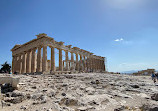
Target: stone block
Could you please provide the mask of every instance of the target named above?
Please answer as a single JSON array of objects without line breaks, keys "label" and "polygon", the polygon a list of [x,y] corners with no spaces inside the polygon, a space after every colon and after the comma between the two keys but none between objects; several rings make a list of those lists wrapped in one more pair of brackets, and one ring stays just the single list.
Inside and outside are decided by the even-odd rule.
[{"label": "stone block", "polygon": [[20,78],[8,77],[0,77],[0,84],[8,83],[12,84],[12,87],[17,88],[17,86],[19,83]]}]

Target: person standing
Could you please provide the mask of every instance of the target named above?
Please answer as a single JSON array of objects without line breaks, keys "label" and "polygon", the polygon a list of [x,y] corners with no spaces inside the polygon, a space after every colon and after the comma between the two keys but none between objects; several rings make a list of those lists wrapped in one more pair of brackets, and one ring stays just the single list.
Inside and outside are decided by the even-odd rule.
[{"label": "person standing", "polygon": [[154,72],[152,72],[152,76],[151,74],[152,79],[154,82],[155,84],[156,80],[156,76]]},{"label": "person standing", "polygon": [[155,76],[158,82],[158,71],[155,75]]}]

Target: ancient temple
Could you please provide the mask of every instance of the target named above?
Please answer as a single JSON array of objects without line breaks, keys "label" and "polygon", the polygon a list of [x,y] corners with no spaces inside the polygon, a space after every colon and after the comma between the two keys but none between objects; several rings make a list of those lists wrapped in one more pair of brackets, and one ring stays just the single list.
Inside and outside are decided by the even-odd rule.
[{"label": "ancient temple", "polygon": [[[11,49],[12,53],[12,72],[15,73],[15,72],[18,73],[22,74],[25,73],[53,73],[51,74],[60,73],[66,73],[91,72],[104,72],[106,71],[105,64],[105,57],[97,56],[90,52],[79,48],[77,47],[72,47],[72,45],[64,45],[64,42],[58,42],[56,41],[52,38],[43,33],[35,36],[37,36],[37,38],[30,41],[22,45],[16,45]],[[56,67],[55,60],[55,49],[59,50],[58,51],[59,56],[58,57],[58,67]],[[50,47],[51,49],[51,60],[47,60],[47,47]],[[65,53],[65,60],[63,60],[63,50]],[[75,58],[74,60],[74,56],[75,54]]]}]

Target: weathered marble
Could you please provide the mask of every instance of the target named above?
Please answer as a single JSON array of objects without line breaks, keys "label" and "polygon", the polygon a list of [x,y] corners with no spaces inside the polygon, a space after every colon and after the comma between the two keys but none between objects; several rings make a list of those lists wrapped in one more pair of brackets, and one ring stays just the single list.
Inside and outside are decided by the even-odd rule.
[{"label": "weathered marble", "polygon": [[[73,73],[76,72],[104,72],[106,71],[105,64],[105,57],[97,56],[90,52],[79,48],[77,47],[73,47],[71,48],[72,45],[64,45],[64,42],[58,42],[53,39],[55,38],[48,37],[47,34],[42,33],[42,34],[37,35],[36,34],[37,38],[30,41],[22,45],[16,45],[11,49],[12,53],[12,72],[15,73],[15,72],[22,73],[36,73],[34,72],[43,73],[57,73],[55,72],[65,73],[65,71],[70,72],[72,71]],[[59,55],[59,67],[56,67],[55,64],[55,49],[58,49]],[[47,47],[50,47],[51,49],[51,60],[47,60]],[[63,60],[63,56],[64,58],[62,51],[64,50],[65,52],[65,60]],[[71,56],[70,59],[68,53],[72,53],[69,55]],[[74,61],[74,53],[76,57]],[[78,57],[79,55],[80,57],[80,58]]]}]

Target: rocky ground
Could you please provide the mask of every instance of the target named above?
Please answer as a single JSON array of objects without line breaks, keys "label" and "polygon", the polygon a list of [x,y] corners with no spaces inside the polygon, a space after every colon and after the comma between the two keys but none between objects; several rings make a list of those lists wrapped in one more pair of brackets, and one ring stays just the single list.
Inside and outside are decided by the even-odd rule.
[{"label": "rocky ground", "polygon": [[20,83],[18,89],[12,92],[8,92],[9,90],[3,90],[8,87],[10,86],[3,86],[1,97],[2,101],[1,104],[0,111],[158,111],[158,86],[155,85],[149,76],[139,76],[119,75],[99,73],[84,73],[80,74],[69,74],[47,75],[12,75],[20,78]]}]

